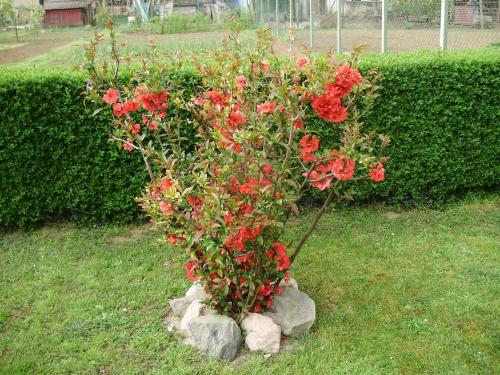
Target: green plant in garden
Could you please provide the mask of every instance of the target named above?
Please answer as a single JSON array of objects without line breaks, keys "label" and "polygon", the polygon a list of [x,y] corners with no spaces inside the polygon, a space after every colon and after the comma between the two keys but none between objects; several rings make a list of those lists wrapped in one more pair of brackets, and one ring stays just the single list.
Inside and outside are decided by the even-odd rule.
[{"label": "green plant in garden", "polygon": [[[239,41],[237,33],[231,34],[223,49],[214,51],[208,58],[211,63],[196,59],[193,64],[203,82],[197,93],[190,98],[169,89],[183,82],[173,80],[167,87],[162,78],[181,68],[183,62],[180,58],[163,61],[154,48],[140,66],[126,65],[128,60],[121,57],[114,33],[111,28],[111,62],[98,67],[96,49],[103,36],[98,35],[86,48],[87,62],[84,66],[90,80],[89,98],[107,105],[104,110],[111,115],[114,127],[110,138],[122,149],[138,154],[144,162],[150,181],[138,203],[165,234],[172,245],[185,249],[188,260],[185,266],[188,279],[202,283],[209,297],[205,303],[220,312],[238,318],[250,311],[259,312],[271,307],[275,295],[281,292],[280,281],[289,277],[289,270],[331,202],[337,199],[352,199],[358,180],[382,181],[385,176],[383,150],[390,142],[387,136],[361,132],[361,117],[375,99],[377,74],[371,71],[363,78],[356,68],[358,50],[349,61],[339,62],[330,55],[314,58],[282,59],[273,52],[272,38],[265,32],[258,32],[257,48],[245,49]],[[283,232],[290,215],[298,211],[297,202],[309,186],[328,192],[323,205],[309,227],[297,243],[283,243]],[[309,124],[312,117],[323,118],[339,135],[341,142],[337,149],[320,148],[319,139]],[[186,116],[168,115],[170,104],[182,108]],[[124,63],[128,78],[120,80],[119,73]],[[191,139],[186,135],[192,131],[195,135]]]}]

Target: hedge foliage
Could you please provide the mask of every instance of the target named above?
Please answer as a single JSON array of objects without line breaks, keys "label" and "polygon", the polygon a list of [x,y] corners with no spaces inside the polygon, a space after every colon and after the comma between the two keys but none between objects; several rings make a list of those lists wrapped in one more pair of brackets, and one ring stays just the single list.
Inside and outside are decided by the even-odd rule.
[{"label": "hedge foliage", "polygon": [[[129,222],[137,219],[139,213],[133,198],[139,195],[147,179],[137,155],[124,153],[108,142],[109,121],[103,113],[93,116],[95,107],[86,103],[81,95],[85,86],[84,76],[77,72],[57,70],[29,70],[1,69],[0,74],[0,225],[20,227],[53,219],[65,219],[88,222]],[[364,57],[360,68],[365,71],[375,67],[381,74],[379,97],[374,108],[366,117],[365,128],[374,128],[393,137],[393,146],[388,150],[391,160],[387,166],[387,181],[365,190],[362,196],[400,203],[440,203],[455,193],[471,189],[497,186],[500,181],[500,143],[498,135],[500,120],[500,53],[493,49],[484,51],[452,53],[431,52]],[[312,124],[320,134],[324,144],[335,144],[336,134],[334,126],[317,119]],[[185,76],[183,89],[189,94],[200,80],[187,71],[177,73]]]}]

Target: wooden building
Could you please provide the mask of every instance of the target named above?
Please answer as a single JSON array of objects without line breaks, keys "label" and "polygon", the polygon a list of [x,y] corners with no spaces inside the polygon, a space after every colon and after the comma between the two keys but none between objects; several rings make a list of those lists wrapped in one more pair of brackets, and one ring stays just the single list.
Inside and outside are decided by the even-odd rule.
[{"label": "wooden building", "polygon": [[55,27],[74,26],[91,24],[95,24],[95,4],[94,0],[40,0],[40,4],[45,8],[44,23],[44,27]]}]

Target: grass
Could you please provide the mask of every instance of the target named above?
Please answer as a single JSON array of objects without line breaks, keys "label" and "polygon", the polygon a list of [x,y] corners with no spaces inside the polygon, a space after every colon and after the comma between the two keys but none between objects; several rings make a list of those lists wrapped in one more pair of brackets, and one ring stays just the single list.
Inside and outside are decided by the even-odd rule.
[{"label": "grass", "polygon": [[[80,228],[70,225],[49,226],[29,233],[11,233],[0,238],[0,374],[95,374],[382,374],[500,374],[499,355],[500,277],[499,273],[500,213],[500,195],[491,195],[480,198],[471,198],[440,211],[423,210],[399,211],[381,206],[344,209],[332,212],[321,224],[299,258],[293,273],[301,288],[315,300],[317,305],[317,320],[310,333],[290,341],[293,349],[267,359],[259,354],[249,354],[233,363],[225,364],[207,360],[188,347],[178,344],[162,323],[170,298],[182,295],[189,285],[183,277],[182,251],[175,250],[162,243],[159,234],[147,226]],[[291,223],[289,237],[296,238],[309,221],[311,213]]]}]

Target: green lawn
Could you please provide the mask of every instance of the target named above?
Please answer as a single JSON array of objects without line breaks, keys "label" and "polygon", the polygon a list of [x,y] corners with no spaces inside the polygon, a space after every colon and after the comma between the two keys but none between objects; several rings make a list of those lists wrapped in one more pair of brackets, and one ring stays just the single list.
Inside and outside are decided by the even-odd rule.
[{"label": "green lawn", "polygon": [[[269,358],[256,354],[247,354],[230,365],[209,361],[190,348],[177,343],[162,323],[170,298],[182,295],[189,285],[183,276],[181,251],[171,249],[160,241],[160,235],[147,226],[131,227],[78,228],[70,225],[52,226],[24,234],[18,233],[3,235],[0,241],[0,374],[144,374],[410,374],[500,374],[499,355],[500,277],[499,273],[500,225],[500,195],[490,195],[482,198],[471,198],[440,211],[421,210],[403,211],[377,206],[335,211],[323,221],[296,264],[294,275],[301,289],[309,294],[317,303],[317,320],[310,333],[287,342],[287,351]],[[290,225],[290,237],[297,236],[309,220],[307,216]]]}]

